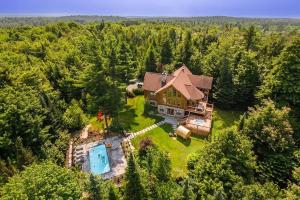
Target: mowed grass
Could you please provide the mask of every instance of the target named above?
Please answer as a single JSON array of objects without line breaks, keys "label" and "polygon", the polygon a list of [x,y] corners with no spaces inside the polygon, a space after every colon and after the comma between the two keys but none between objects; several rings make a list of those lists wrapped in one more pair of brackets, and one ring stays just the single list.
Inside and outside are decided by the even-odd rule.
[{"label": "mowed grass", "polygon": [[202,138],[193,137],[189,140],[185,140],[178,137],[171,137],[167,134],[170,132],[173,132],[172,126],[168,124],[163,125],[150,131],[142,135],[135,137],[132,141],[133,146],[137,149],[139,148],[139,144],[142,139],[146,137],[151,138],[155,145],[161,150],[169,153],[172,165],[172,173],[174,177],[182,176],[186,175],[187,171],[187,167],[188,155],[195,152],[199,150],[208,142],[206,139]]},{"label": "mowed grass", "polygon": [[240,118],[240,116],[244,113],[241,111],[233,111],[221,110],[217,108],[214,108],[213,115],[212,130],[211,135],[212,140],[216,139],[222,132],[222,130],[223,130],[237,124]]},{"label": "mowed grass", "polygon": [[157,116],[153,114],[152,115],[147,112],[144,113],[145,103],[145,101],[144,96],[136,96],[136,97],[128,99],[127,104],[123,110],[119,113],[120,121],[121,125],[125,128],[126,131],[132,132],[136,132],[154,124],[162,120],[163,120],[163,118],[159,116]]},{"label": "mowed grass", "polygon": [[[135,137],[132,141],[133,146],[137,149],[139,148],[139,144],[142,139],[146,137],[151,138],[155,145],[161,150],[169,153],[172,165],[172,173],[174,177],[182,176],[186,175],[187,171],[187,162],[190,154],[201,150],[204,146],[210,142],[207,138],[193,137],[189,140],[185,140],[180,138],[169,137],[168,133],[173,131],[172,127],[168,123],[149,131],[142,135]],[[212,139],[215,139],[224,129],[232,126],[236,124],[240,116],[244,112],[232,111],[226,111],[215,108],[213,115]]]}]

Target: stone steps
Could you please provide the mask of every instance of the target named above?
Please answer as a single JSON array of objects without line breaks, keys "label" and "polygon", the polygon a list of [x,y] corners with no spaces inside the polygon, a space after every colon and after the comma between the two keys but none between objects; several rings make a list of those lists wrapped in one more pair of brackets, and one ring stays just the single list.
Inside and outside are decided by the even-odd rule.
[{"label": "stone steps", "polygon": [[161,121],[148,127],[137,132],[133,133],[129,133],[130,135],[126,138],[130,140],[137,136],[145,133],[155,128],[156,128],[161,125],[165,123],[165,121]]}]

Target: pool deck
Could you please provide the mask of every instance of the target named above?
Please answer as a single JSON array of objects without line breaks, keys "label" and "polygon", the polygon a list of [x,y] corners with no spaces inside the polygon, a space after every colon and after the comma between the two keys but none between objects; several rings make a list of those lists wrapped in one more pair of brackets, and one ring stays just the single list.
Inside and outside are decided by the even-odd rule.
[{"label": "pool deck", "polygon": [[100,144],[112,144],[111,148],[106,148],[108,154],[109,162],[111,170],[108,172],[101,175],[105,179],[111,179],[114,177],[118,177],[124,174],[127,166],[127,162],[121,146],[121,142],[125,139],[115,136],[117,137],[108,138],[104,140],[100,141],[93,142],[85,144],[81,144],[74,147],[74,151],[73,158],[74,163],[78,163],[82,162],[82,170],[86,172],[90,172],[89,161],[88,156],[88,152],[91,148]]}]

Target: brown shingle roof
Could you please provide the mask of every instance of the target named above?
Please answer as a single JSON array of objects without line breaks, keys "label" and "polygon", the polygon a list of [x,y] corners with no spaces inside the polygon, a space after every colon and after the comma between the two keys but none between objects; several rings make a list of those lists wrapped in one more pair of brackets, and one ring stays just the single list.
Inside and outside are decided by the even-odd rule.
[{"label": "brown shingle roof", "polygon": [[196,100],[203,99],[204,97],[203,91],[202,93],[199,89],[198,89],[195,87],[191,85],[185,85],[186,88],[190,96],[191,101],[192,100]]},{"label": "brown shingle roof", "polygon": [[201,76],[190,74],[188,75],[190,79],[195,86],[199,88],[207,89],[211,90],[212,89],[212,85],[213,79],[212,77],[200,75]]},{"label": "brown shingle roof", "polygon": [[[159,73],[147,72],[146,71],[144,78],[144,80],[143,89],[146,90],[155,92],[156,91],[162,87],[161,82],[161,78],[162,80],[163,75]],[[167,83],[175,77],[171,75],[167,75],[166,82]]]},{"label": "brown shingle roof", "polygon": [[144,80],[144,87],[143,85],[144,90],[152,91],[156,93],[157,93],[171,86],[173,87],[181,93],[186,99],[197,100],[202,99],[204,96],[203,92],[198,89],[199,88],[207,89],[211,89],[213,77],[203,76],[201,76],[193,75],[188,68],[184,65],[178,69],[171,75],[167,75],[167,80],[165,85],[162,85],[161,82],[163,75],[156,73],[147,72],[145,75]]},{"label": "brown shingle roof", "polygon": [[184,65],[183,66],[179,68],[174,72],[172,73],[175,77],[176,76],[182,71],[186,74],[191,75],[192,75],[192,74],[188,68]]}]

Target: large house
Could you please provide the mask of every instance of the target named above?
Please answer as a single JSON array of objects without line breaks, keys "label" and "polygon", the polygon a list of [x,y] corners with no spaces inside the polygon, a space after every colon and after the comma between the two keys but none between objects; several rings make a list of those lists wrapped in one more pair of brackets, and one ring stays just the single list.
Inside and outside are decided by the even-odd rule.
[{"label": "large house", "polygon": [[208,99],[209,93],[212,88],[212,84],[213,78],[208,76],[199,75],[195,75],[184,65],[171,74],[147,72],[144,77],[144,84],[143,86],[145,99],[153,106],[157,107],[159,113],[173,116],[179,119],[184,119],[184,126],[189,129],[194,133],[205,134],[210,132],[211,122],[211,116],[213,108],[212,104],[208,104]]}]

